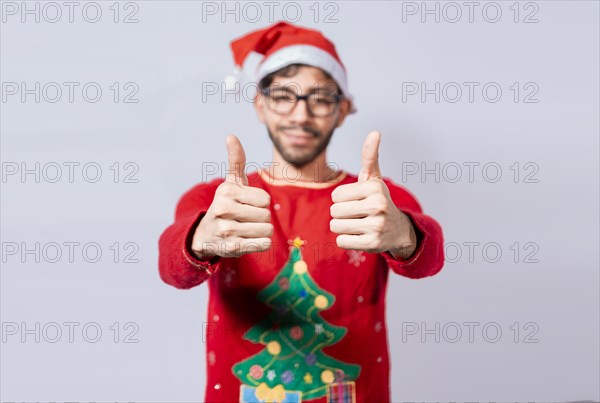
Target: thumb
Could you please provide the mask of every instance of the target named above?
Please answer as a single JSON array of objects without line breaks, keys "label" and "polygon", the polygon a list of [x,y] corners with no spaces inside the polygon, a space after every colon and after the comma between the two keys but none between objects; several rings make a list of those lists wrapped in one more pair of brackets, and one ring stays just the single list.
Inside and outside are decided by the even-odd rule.
[{"label": "thumb", "polygon": [[226,181],[247,186],[248,182],[245,172],[246,157],[244,150],[238,138],[232,134],[226,137],[226,145],[228,157],[228,165],[226,173]]},{"label": "thumb", "polygon": [[382,178],[379,166],[378,153],[381,135],[379,131],[371,131],[368,135],[363,145],[362,152],[362,165],[358,180],[360,182],[368,180],[372,178]]}]

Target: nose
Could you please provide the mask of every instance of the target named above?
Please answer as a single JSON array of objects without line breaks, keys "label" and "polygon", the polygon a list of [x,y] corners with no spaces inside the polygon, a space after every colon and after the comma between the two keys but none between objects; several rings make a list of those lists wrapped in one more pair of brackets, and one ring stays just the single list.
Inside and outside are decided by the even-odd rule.
[{"label": "nose", "polygon": [[312,117],[308,108],[307,100],[303,99],[299,99],[296,103],[290,113],[289,118],[291,121],[300,123],[308,120]]}]

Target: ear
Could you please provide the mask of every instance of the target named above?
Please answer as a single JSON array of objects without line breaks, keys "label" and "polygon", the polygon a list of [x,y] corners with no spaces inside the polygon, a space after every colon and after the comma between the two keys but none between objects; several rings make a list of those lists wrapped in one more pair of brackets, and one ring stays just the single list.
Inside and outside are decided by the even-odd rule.
[{"label": "ear", "polygon": [[257,93],[254,98],[253,100],[253,104],[256,112],[259,119],[263,124],[267,122],[265,122],[264,105],[265,107],[264,100],[264,95],[257,91]]},{"label": "ear", "polygon": [[351,101],[345,98],[340,101],[340,105],[339,114],[336,124],[336,128],[342,125],[346,117],[351,109]]}]

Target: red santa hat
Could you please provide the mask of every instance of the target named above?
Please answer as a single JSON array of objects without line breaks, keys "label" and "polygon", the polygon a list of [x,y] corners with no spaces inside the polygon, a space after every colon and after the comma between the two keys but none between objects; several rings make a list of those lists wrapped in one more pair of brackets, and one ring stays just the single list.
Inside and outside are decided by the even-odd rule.
[{"label": "red santa hat", "polygon": [[[225,78],[225,85],[227,90],[236,90],[236,82],[241,84],[245,76],[257,83],[267,75],[273,72],[291,64],[300,63],[317,67],[329,73],[339,86],[344,96],[351,101],[353,99],[348,90],[347,75],[346,70],[337,53],[334,44],[319,31],[302,27],[288,23],[284,21],[280,21],[269,27],[251,32],[241,37],[235,39],[230,43],[235,63],[234,73]],[[244,70],[244,64],[248,56],[253,52],[264,55],[257,67],[253,78]],[[357,112],[353,101],[350,113]]]}]

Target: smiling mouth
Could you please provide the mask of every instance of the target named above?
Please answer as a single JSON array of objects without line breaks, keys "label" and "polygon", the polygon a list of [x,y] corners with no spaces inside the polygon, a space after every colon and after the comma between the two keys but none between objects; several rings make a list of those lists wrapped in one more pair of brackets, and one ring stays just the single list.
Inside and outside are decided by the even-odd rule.
[{"label": "smiling mouth", "polygon": [[294,144],[302,145],[307,144],[312,140],[314,136],[312,134],[304,132],[305,131],[293,131],[283,130],[283,134]]},{"label": "smiling mouth", "polygon": [[309,139],[313,137],[310,135],[308,135],[304,132],[296,132],[284,131],[285,134],[290,137],[300,138],[304,138]]}]

